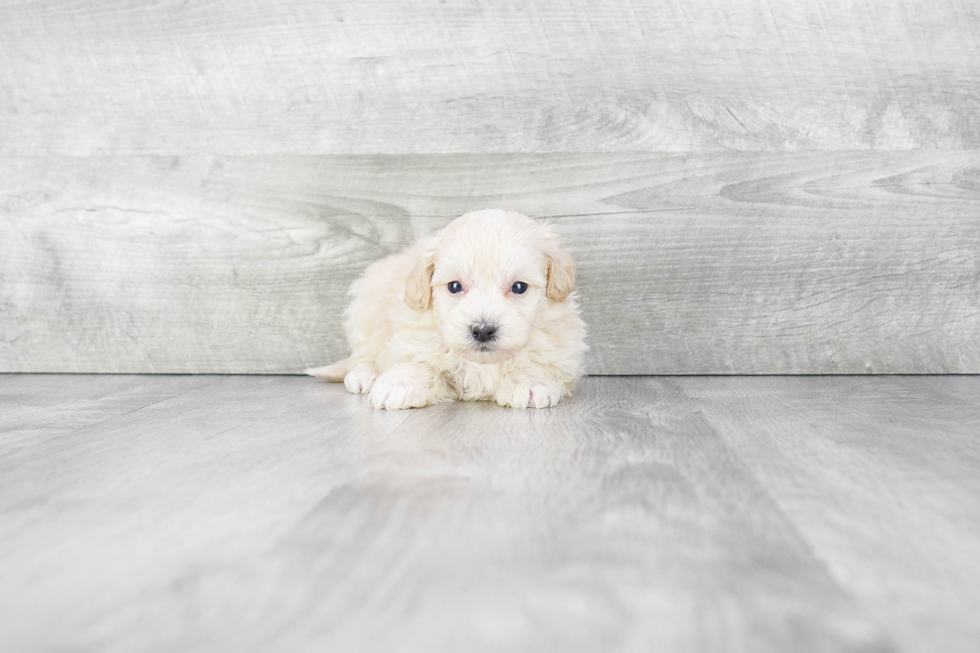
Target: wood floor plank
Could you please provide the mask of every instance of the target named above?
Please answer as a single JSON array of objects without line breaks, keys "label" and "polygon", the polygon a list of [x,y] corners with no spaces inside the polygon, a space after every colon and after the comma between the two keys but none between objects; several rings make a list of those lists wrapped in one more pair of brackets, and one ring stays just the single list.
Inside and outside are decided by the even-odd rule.
[{"label": "wood floor plank", "polygon": [[[57,438],[43,437],[0,456],[0,612],[5,616],[0,631],[0,650],[23,651],[65,648],[94,651],[211,650],[205,635],[186,620],[208,617],[189,613],[197,577],[233,568],[268,548],[324,495],[351,473],[346,466],[358,448],[379,438],[410,415],[367,412],[354,398],[306,378],[214,377],[194,393],[175,388],[168,377],[113,377],[173,389],[172,398]],[[55,408],[58,395],[86,395],[83,376],[48,377],[44,395],[27,398],[36,404],[47,395]],[[193,647],[175,646],[188,633],[193,635]]]},{"label": "wood floor plank", "polygon": [[[745,650],[750,651],[891,651],[895,645],[817,560],[775,503],[674,380],[630,378],[586,379],[577,397],[553,410],[513,411],[486,404],[448,405],[401,413],[371,412],[364,398],[347,395],[340,386],[297,377],[225,377],[135,412],[0,457],[0,611],[8,617],[0,641],[3,650],[60,649],[138,651],[304,650],[549,651]],[[77,377],[59,377],[50,383],[69,393]]]},{"label": "wood floor plank", "polygon": [[851,153],[663,155],[503,155],[324,157],[190,157],[0,158],[0,276],[0,370],[34,372],[292,373],[347,356],[340,323],[348,286],[367,265],[468,210],[496,205],[553,218],[554,226],[578,261],[580,298],[590,335],[587,368],[594,374],[980,373],[980,256],[980,155],[976,152]]},{"label": "wood floor plank", "polygon": [[[252,603],[254,614],[275,614],[291,627],[270,633],[270,641],[292,648],[322,636],[337,650],[391,650],[407,639],[415,650],[534,651],[612,650],[616,651],[681,650],[813,651],[889,649],[890,644],[834,584],[736,458],[694,411],[687,410],[672,383],[646,379],[590,379],[576,400],[549,412],[502,411],[491,405],[449,406],[419,413],[390,435],[366,462],[370,471],[321,501],[275,552],[275,573],[256,567],[259,578],[277,588],[302,586],[310,614],[299,621],[275,606]],[[234,585],[217,593],[241,595],[243,587]],[[295,551],[313,553],[301,563]],[[344,623],[338,632],[322,625]],[[370,556],[358,564],[360,551]]]},{"label": "wood floor plank", "polygon": [[207,384],[207,378],[183,376],[161,377],[101,375],[81,375],[72,377],[0,374],[0,459],[22,444],[34,448],[41,439],[61,437],[82,429],[114,419],[157,402],[169,399],[180,393],[193,391]]},{"label": "wood floor plank", "polygon": [[973,652],[980,641],[980,626],[975,618],[980,605],[980,413],[980,377],[883,378],[874,380],[834,377],[797,379],[682,379],[680,385],[722,437],[767,488],[813,550],[815,556],[828,566],[837,582],[862,601],[906,651]]}]

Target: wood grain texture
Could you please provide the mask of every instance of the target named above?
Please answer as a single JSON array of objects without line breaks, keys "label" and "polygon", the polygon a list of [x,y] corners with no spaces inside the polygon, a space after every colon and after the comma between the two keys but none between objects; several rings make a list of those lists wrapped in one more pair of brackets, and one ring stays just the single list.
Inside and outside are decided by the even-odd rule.
[{"label": "wood grain texture", "polygon": [[[5,616],[0,633],[0,649],[18,651],[71,647],[77,650],[208,650],[209,642],[204,632],[189,646],[180,646],[190,614],[180,608],[182,601],[206,589],[210,573],[221,575],[270,548],[320,500],[352,473],[345,460],[407,418],[409,413],[369,414],[340,396],[326,402],[322,387],[267,378],[119,377],[132,383],[173,389],[169,397],[140,410],[54,438],[40,437],[14,451],[0,451],[0,537],[5,554],[0,562],[4,590],[0,592],[0,610]],[[99,377],[68,376],[59,378],[27,377],[22,388],[32,391],[31,403],[45,403],[53,413],[73,405]],[[33,424],[25,419],[20,430],[30,438]],[[6,377],[8,388],[20,377]]]},{"label": "wood grain texture", "polygon": [[[340,387],[297,377],[185,377],[179,380],[125,378],[137,384],[160,382],[174,397],[59,438],[39,438],[16,453],[0,452],[0,608],[5,616],[0,645],[4,650],[195,651],[339,650],[478,651],[900,651],[926,634],[933,650],[961,651],[958,640],[922,626],[895,633],[876,625],[868,610],[824,566],[822,549],[812,549],[742,459],[744,443],[725,443],[721,425],[674,381],[661,379],[587,379],[576,397],[548,411],[514,411],[487,404],[447,405],[397,413],[371,412],[363,397],[348,395]],[[27,379],[25,387],[55,410],[88,395],[89,377],[59,376]],[[914,547],[905,559],[887,559],[896,574],[880,581],[900,595],[905,564],[919,564]],[[864,416],[880,416],[877,396],[840,390]],[[915,455],[901,458],[909,475],[942,475],[944,468],[919,464]],[[808,396],[841,386],[827,379],[806,379],[799,393]],[[966,579],[979,577],[975,559],[955,570]],[[922,438],[943,437],[923,420],[915,424]],[[883,530],[902,522],[894,512],[885,514]],[[769,394],[746,408],[772,407]],[[797,459],[808,470],[827,462]],[[950,457],[968,443],[951,440]],[[931,378],[911,383],[925,389]]]},{"label": "wood grain texture", "polygon": [[964,0],[748,1],[729,6],[714,0],[671,0],[657,4],[620,0],[570,0],[550,4],[495,0],[452,4],[390,0],[324,3],[317,0],[223,0],[200,3],[75,2],[3,0],[0,13],[0,155],[185,154],[533,152],[969,148],[980,146],[980,11]]},{"label": "wood grain texture", "polygon": [[171,399],[177,394],[206,385],[206,381],[182,377],[135,377],[106,375],[86,377],[84,381],[65,381],[64,386],[70,388],[71,394],[50,396],[52,389],[58,391],[62,387],[45,376],[0,375],[0,451],[9,456],[23,447],[35,448],[44,440],[67,437],[76,432],[96,425],[103,426],[108,422],[161,401]]},{"label": "wood grain texture", "polygon": [[941,639],[943,650],[973,651],[980,640],[980,627],[974,617],[980,604],[980,587],[975,574],[980,535],[980,408],[977,378],[946,378],[924,380],[839,378],[814,381],[799,379],[682,380],[679,386],[773,496],[817,556],[829,568],[834,578],[866,607],[910,651],[934,650]]},{"label": "wood grain texture", "polygon": [[290,373],[346,355],[339,320],[348,286],[367,264],[470,209],[498,206],[549,217],[580,265],[579,292],[590,334],[589,371],[596,374],[831,373],[979,373],[980,363],[980,156],[975,152],[851,153],[815,153],[351,156],[347,157],[0,157],[0,371]]}]

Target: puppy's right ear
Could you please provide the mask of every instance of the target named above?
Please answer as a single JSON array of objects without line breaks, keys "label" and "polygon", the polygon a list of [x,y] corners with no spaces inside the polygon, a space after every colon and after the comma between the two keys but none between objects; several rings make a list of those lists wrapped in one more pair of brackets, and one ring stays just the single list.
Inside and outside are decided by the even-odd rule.
[{"label": "puppy's right ear", "polygon": [[434,271],[434,253],[432,249],[425,249],[414,267],[407,277],[404,295],[404,299],[407,305],[418,311],[427,310],[432,304],[432,293],[431,282]]}]

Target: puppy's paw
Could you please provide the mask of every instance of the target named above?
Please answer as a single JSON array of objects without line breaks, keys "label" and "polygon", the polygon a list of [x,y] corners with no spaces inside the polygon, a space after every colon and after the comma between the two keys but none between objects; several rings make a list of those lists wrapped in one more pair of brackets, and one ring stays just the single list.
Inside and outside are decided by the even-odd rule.
[{"label": "puppy's paw", "polygon": [[347,391],[353,394],[365,394],[369,392],[374,384],[377,375],[374,370],[365,368],[356,368],[347,373],[344,378],[344,384]]},{"label": "puppy's paw", "polygon": [[373,408],[392,410],[423,407],[430,403],[429,398],[431,394],[429,388],[406,375],[387,373],[380,376],[374,384],[369,397]]},{"label": "puppy's paw", "polygon": [[502,406],[517,408],[545,408],[556,406],[565,393],[565,389],[559,385],[543,383],[528,382],[515,384],[509,391],[497,396],[497,403]]}]

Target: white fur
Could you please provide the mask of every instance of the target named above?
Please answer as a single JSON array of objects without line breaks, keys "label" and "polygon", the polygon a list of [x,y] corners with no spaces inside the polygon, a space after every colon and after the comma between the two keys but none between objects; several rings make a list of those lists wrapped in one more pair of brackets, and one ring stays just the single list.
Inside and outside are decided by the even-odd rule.
[{"label": "white fur", "polygon": [[[430,239],[372,264],[352,286],[344,326],[352,353],[349,358],[329,366],[307,370],[308,374],[332,381],[343,380],[349,393],[368,394],[375,409],[403,409],[456,400],[492,400],[503,406],[544,408],[553,406],[572,391],[583,370],[585,328],[574,297],[575,264],[561,248],[553,233],[521,214],[499,210],[483,210],[462,215]],[[471,326],[482,321],[497,325],[496,338],[482,347],[472,336]],[[510,289],[517,280],[529,285],[525,294],[514,294]],[[465,291],[453,295],[447,287],[452,280],[461,282]]]}]

